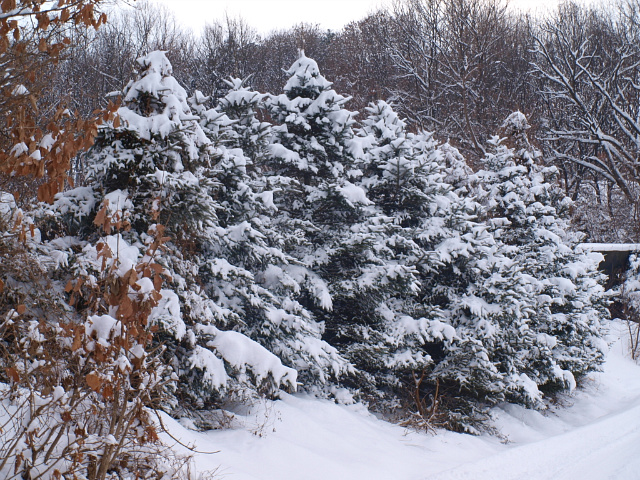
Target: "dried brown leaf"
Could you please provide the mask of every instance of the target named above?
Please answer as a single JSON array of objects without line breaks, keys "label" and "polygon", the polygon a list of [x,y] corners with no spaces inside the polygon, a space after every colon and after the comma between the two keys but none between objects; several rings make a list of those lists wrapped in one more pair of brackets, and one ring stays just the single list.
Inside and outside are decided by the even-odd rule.
[{"label": "dried brown leaf", "polygon": [[94,224],[97,226],[101,226],[104,224],[106,215],[106,205],[104,205],[98,212],[95,217],[94,220]]},{"label": "dried brown leaf", "polygon": [[13,382],[17,383],[20,381],[20,377],[17,371],[14,367],[9,367],[5,369],[6,373]]},{"label": "dried brown leaf", "polygon": [[113,392],[114,392],[113,388],[111,384],[106,384],[102,390],[102,394],[105,399],[109,400],[113,398]]},{"label": "dried brown leaf", "polygon": [[82,345],[82,333],[80,329],[75,330],[74,339],[72,346],[72,351],[74,352],[78,350]]},{"label": "dried brown leaf", "polygon": [[85,377],[87,384],[93,391],[98,392],[100,389],[102,385],[102,381],[98,375],[91,373]]}]

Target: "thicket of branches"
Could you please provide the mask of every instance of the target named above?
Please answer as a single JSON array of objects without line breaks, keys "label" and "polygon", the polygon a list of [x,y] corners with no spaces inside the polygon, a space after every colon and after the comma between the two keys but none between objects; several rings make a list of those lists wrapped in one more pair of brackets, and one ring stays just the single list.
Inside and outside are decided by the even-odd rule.
[{"label": "thicket of branches", "polygon": [[103,211],[93,222],[100,233],[94,240],[96,268],[70,269],[67,254],[58,255],[41,241],[52,233],[35,228],[33,213],[36,199],[50,205],[59,193],[74,185],[72,162],[93,145],[99,126],[114,119],[116,105],[99,101],[83,110],[54,81],[84,39],[92,38],[107,19],[103,0],[6,0],[0,3],[0,214],[0,476],[9,479],[36,479],[179,478],[188,474],[188,459],[178,457],[160,442],[158,422],[152,413],[168,395],[168,370],[159,360],[161,352],[153,342],[149,316],[159,300],[162,281],[159,277],[152,288],[138,294],[135,282],[159,275],[155,257],[164,242],[161,225],[155,229],[144,256],[124,272],[119,270],[118,249],[111,250],[100,238],[112,232],[129,228],[116,213]]}]

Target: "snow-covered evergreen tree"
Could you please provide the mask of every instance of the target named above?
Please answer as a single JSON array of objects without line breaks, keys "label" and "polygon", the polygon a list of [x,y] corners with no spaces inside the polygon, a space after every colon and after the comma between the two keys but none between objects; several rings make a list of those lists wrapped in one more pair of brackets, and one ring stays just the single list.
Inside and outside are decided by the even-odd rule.
[{"label": "snow-covered evergreen tree", "polygon": [[[515,112],[507,118],[503,127],[515,148],[508,148],[505,144],[506,139],[492,138],[493,151],[485,159],[487,170],[479,173],[483,181],[488,222],[503,254],[511,262],[504,274],[510,278],[513,286],[524,290],[523,305],[514,315],[514,321],[518,327],[501,347],[502,365],[512,364],[521,373],[523,381],[540,386],[574,388],[575,378],[597,368],[603,360],[605,349],[602,320],[608,317],[601,275],[597,270],[601,255],[578,253],[576,246],[581,236],[570,231],[568,217],[571,202],[556,184],[557,170],[553,167],[541,167],[535,162],[540,155],[529,143],[525,133],[529,123],[521,112]],[[535,393],[535,387],[531,384],[531,392]]]},{"label": "snow-covered evergreen tree", "polygon": [[377,236],[378,250],[387,264],[394,267],[404,282],[396,282],[396,288],[388,290],[386,297],[382,298],[377,312],[385,318],[383,324],[389,336],[387,342],[390,346],[384,362],[389,372],[389,383],[397,386],[412,371],[422,372],[432,365],[432,359],[423,349],[424,343],[452,338],[453,329],[445,327],[441,310],[436,306],[426,304],[419,298],[421,263],[428,263],[429,252],[424,250],[420,237],[419,219],[437,195],[446,194],[448,187],[429,178],[429,173],[438,168],[435,149],[420,150],[414,143],[414,136],[406,133],[406,125],[386,102],[380,101],[367,107],[368,116],[359,131],[366,154],[360,183],[373,203],[368,209],[367,226]]},{"label": "snow-covered evergreen tree", "polygon": [[[479,218],[480,206],[460,184],[457,170],[464,171],[463,159],[447,145],[437,148],[431,134],[419,133],[412,139],[423,164],[422,185],[419,190],[428,194],[428,200],[415,215],[416,237],[426,255],[420,263],[421,303],[438,308],[443,322],[456,332],[451,337],[430,342],[425,346],[435,363],[428,377],[431,381],[440,385],[442,392],[448,392],[449,398],[443,395],[443,404],[449,403],[449,420],[465,428],[472,428],[471,424],[477,419],[473,398],[485,404],[503,400],[505,390],[504,375],[498,368],[493,353],[494,347],[501,333],[499,321],[501,306],[494,293],[486,288],[485,284],[502,260],[496,253],[495,242]],[[457,161],[447,167],[447,155]]]},{"label": "snow-covered evergreen tree", "polygon": [[335,92],[328,81],[319,73],[317,63],[302,54],[288,71],[290,78],[281,95],[271,97],[266,101],[269,112],[279,125],[273,127],[273,141],[265,164],[270,182],[278,191],[274,198],[278,211],[274,225],[285,234],[286,249],[306,267],[306,284],[299,298],[326,327],[324,337],[360,370],[360,374],[352,377],[351,386],[371,388],[377,383],[372,372],[383,372],[389,369],[384,352],[388,352],[391,338],[383,326],[386,321],[382,306],[390,291],[410,291],[414,283],[410,270],[403,266],[387,262],[386,246],[379,232],[368,223],[367,205],[371,204],[362,187],[356,184],[362,172],[358,168],[362,160],[362,138],[356,138],[352,127],[354,114],[344,109],[347,99]]},{"label": "snow-covered evergreen tree", "polygon": [[[498,330],[496,315],[500,308],[482,287],[498,260],[494,258],[494,242],[484,226],[478,222],[479,205],[470,198],[458,195],[467,193],[465,175],[470,171],[457,151],[447,144],[438,146],[431,133],[408,134],[404,130],[404,124],[384,101],[368,107],[369,117],[363,121],[361,133],[367,140],[363,142],[369,155],[362,182],[368,196],[375,202],[381,214],[391,220],[385,224],[387,243],[393,251],[393,260],[413,271],[419,286],[418,292],[402,305],[399,312],[386,312],[393,321],[395,340],[406,348],[403,358],[422,360],[406,363],[409,372],[413,371],[423,380],[420,384],[421,395],[435,394],[438,384],[449,395],[450,421],[467,424],[472,411],[459,411],[463,402],[454,399],[461,396],[474,397],[496,401],[504,398],[504,375],[497,369],[492,353]],[[414,378],[404,376],[410,389]]]},{"label": "snow-covered evergreen tree", "polygon": [[363,191],[349,181],[359,174],[355,164],[359,146],[352,129],[353,113],[342,108],[348,99],[335,92],[330,84],[320,73],[316,62],[301,53],[299,58],[288,71],[290,78],[284,88],[284,93],[267,99],[268,110],[278,125],[273,127],[273,138],[266,167],[273,183],[280,181],[283,192],[276,197],[276,204],[279,210],[281,227],[300,238],[299,258],[309,255],[310,245],[321,247],[307,259],[313,264],[324,264],[332,249],[336,247],[333,237],[339,237],[343,227],[358,221],[359,207],[368,203]]},{"label": "snow-covered evergreen tree", "polygon": [[258,112],[263,106],[266,95],[252,90],[246,86],[248,79],[240,80],[235,77],[225,81],[231,90],[218,102],[217,110],[225,114],[233,122],[232,128],[235,133],[235,139],[233,146],[241,149],[254,167],[261,165],[268,149],[271,132],[271,124],[258,120]]},{"label": "snow-covered evergreen tree", "polygon": [[[273,127],[273,138],[265,167],[271,183],[278,190],[274,198],[278,211],[274,224],[285,233],[288,250],[299,260],[314,271],[315,275],[308,279],[307,292],[310,302],[328,310],[332,308],[332,299],[325,282],[318,274],[322,268],[326,269],[341,247],[344,229],[359,219],[359,206],[368,203],[363,191],[348,181],[348,177],[354,173],[352,113],[342,109],[346,99],[331,89],[331,85],[319,72],[316,62],[302,54],[288,72],[291,77],[285,86],[285,93],[268,99],[267,104],[270,114],[279,125]],[[325,278],[332,274],[327,271]]]},{"label": "snow-covered evergreen tree", "polygon": [[[268,349],[301,373],[300,379],[303,385],[321,384],[342,374],[347,365],[334,349],[320,339],[324,329],[296,299],[307,272],[294,258],[283,252],[284,242],[282,234],[273,226],[272,217],[276,210],[273,200],[274,192],[267,189],[269,182],[258,169],[249,170],[252,161],[244,155],[242,148],[227,148],[218,144],[217,150],[221,156],[215,168],[216,176],[219,186],[216,190],[218,227],[212,234],[204,253],[204,269],[208,270],[212,255],[225,259],[223,275],[216,273],[208,279],[215,292],[214,298],[223,299],[231,292],[232,297],[223,305],[228,309],[227,322]],[[215,128],[211,120],[216,116],[205,111],[202,115],[206,129]],[[247,137],[238,134],[230,145]],[[236,129],[237,123],[233,123],[231,128]],[[226,116],[220,121],[227,123]],[[261,130],[267,126],[260,124]]]},{"label": "snow-covered evergreen tree", "polygon": [[[166,356],[181,380],[178,396],[192,405],[201,406],[224,399],[228,393],[272,392],[282,386],[296,390],[299,370],[302,378],[323,381],[331,374],[338,374],[345,364],[336,351],[320,339],[322,329],[292,297],[299,286],[294,279],[279,274],[281,268],[293,262],[279,250],[279,238],[269,226],[268,216],[272,208],[271,191],[254,192],[246,173],[247,160],[240,150],[227,149],[222,142],[234,137],[227,134],[232,123],[226,115],[202,108],[193,113],[184,90],[171,75],[171,66],[163,52],[153,52],[139,60],[140,74],[123,90],[124,104],[118,113],[122,125],[105,125],[88,157],[88,185],[59,196],[56,205],[58,209],[82,213],[93,220],[97,211],[112,223],[132,226],[106,242],[114,252],[139,249],[150,238],[146,231],[162,223],[168,242],[156,260],[165,265],[162,274],[170,280],[150,318],[161,328],[157,335],[167,347]],[[220,144],[213,144],[206,133],[212,134]],[[199,107],[204,102],[191,102]]]}]

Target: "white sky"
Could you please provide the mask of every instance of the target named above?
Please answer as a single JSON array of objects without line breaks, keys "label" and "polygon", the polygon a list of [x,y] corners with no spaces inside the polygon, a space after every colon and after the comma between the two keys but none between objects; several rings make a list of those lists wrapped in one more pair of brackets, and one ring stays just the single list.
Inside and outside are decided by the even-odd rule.
[{"label": "white sky", "polygon": [[275,29],[286,29],[302,22],[318,24],[325,29],[338,30],[351,21],[360,19],[371,11],[375,11],[377,7],[388,2],[388,0],[153,0],[167,6],[174,12],[178,21],[182,24],[192,28],[197,34],[206,23],[210,23],[214,20],[223,20],[225,13],[234,18],[240,16],[263,35]]},{"label": "white sky", "polygon": [[[361,19],[368,13],[376,10],[381,5],[390,4],[392,0],[153,0],[170,8],[175,14],[178,22],[198,33],[205,24],[217,20],[222,20],[226,13],[233,18],[240,16],[250,25],[257,29],[259,33],[264,34],[276,29],[286,29],[302,22],[318,24],[324,29],[338,30],[351,21]],[[520,8],[543,8],[556,5],[558,0],[510,0],[513,7]]]}]

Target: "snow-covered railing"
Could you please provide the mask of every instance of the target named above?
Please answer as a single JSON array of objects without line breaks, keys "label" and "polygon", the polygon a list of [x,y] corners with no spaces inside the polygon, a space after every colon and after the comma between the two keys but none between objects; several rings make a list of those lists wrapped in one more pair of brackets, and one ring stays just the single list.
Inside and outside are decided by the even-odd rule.
[{"label": "snow-covered railing", "polygon": [[604,253],[611,252],[640,252],[640,243],[583,243],[576,247],[581,251],[588,251]]},{"label": "snow-covered railing", "polygon": [[623,274],[630,268],[629,259],[631,253],[640,252],[640,243],[583,243],[578,245],[576,249],[580,252],[598,252],[604,254],[604,260],[599,264],[599,269],[608,275],[608,280],[606,288],[609,289],[621,284]]}]

